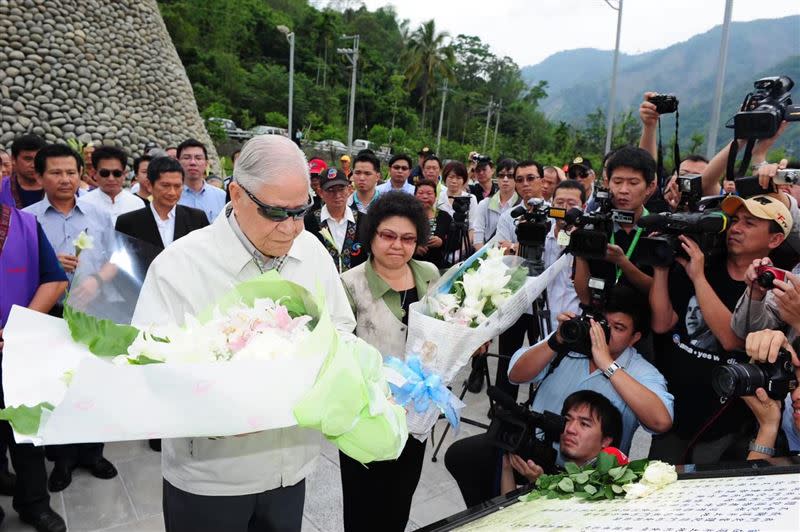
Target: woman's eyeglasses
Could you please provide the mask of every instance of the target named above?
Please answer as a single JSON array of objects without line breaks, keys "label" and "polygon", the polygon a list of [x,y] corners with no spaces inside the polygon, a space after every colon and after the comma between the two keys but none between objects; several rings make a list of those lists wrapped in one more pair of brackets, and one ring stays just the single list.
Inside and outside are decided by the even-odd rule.
[{"label": "woman's eyeglasses", "polygon": [[120,178],[124,175],[124,171],[119,170],[102,169],[97,172],[99,176],[103,178],[107,178],[112,175],[115,178]]},{"label": "woman's eyeglasses", "polygon": [[259,214],[263,217],[274,222],[282,222],[291,217],[294,221],[303,219],[313,206],[313,201],[309,199],[309,203],[303,207],[295,208],[291,208],[272,206],[264,203],[259,200],[249,191],[239,183],[238,185],[257,206]]},{"label": "woman's eyeglasses", "polygon": [[415,245],[417,241],[417,237],[414,235],[399,235],[392,231],[388,230],[382,230],[377,232],[377,236],[386,243],[391,244],[399,239],[403,245],[410,246]]}]

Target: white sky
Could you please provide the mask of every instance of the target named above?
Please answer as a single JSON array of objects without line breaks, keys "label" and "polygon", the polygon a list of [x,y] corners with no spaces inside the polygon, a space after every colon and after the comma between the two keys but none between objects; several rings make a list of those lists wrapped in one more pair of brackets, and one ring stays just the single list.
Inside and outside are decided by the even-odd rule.
[{"label": "white sky", "polygon": [[[479,36],[497,56],[510,56],[520,67],[536,64],[558,51],[587,47],[614,50],[617,12],[601,0],[362,0],[370,10],[389,4],[394,5],[400,18],[410,19],[412,31],[422,22],[434,18],[439,31],[448,31],[453,38],[460,33]],[[633,54],[663,48],[709,30],[723,21],[725,0],[624,0],[620,48],[623,53]],[[745,21],[763,18],[779,18],[800,13],[800,0],[733,0],[732,21]],[[616,6],[619,0],[610,0]]]}]

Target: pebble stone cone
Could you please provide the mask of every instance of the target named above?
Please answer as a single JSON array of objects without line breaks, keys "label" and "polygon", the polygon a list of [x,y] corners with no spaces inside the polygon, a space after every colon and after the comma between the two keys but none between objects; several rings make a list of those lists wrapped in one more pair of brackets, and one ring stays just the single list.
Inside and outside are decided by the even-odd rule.
[{"label": "pebble stone cone", "polygon": [[217,161],[216,151],[199,114],[191,85],[159,12],[156,0],[0,0],[0,146],[8,147],[15,136],[31,132],[41,135],[49,142],[63,142],[67,139],[122,146],[135,155],[141,154],[146,143],[155,142],[164,147],[175,145],[191,136],[206,144],[211,161]]}]

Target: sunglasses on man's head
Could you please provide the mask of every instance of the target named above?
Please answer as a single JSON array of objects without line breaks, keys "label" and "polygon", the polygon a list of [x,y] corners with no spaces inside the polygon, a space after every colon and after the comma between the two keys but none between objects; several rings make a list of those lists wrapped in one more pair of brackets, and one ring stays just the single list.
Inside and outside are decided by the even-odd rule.
[{"label": "sunglasses on man's head", "polygon": [[103,178],[107,178],[112,175],[115,178],[121,178],[124,174],[124,172],[120,170],[114,170],[102,169],[97,172],[99,176]]},{"label": "sunglasses on man's head", "polygon": [[291,208],[272,206],[264,203],[259,200],[249,191],[239,183],[238,185],[257,206],[259,214],[263,217],[274,222],[282,222],[290,218],[294,220],[299,220],[303,219],[313,206],[313,202],[309,197],[309,203],[303,207],[295,208]]}]

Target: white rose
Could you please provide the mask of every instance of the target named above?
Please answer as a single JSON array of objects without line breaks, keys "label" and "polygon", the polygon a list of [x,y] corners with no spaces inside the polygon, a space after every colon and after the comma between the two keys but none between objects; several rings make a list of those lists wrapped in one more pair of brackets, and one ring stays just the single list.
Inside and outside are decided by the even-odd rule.
[{"label": "white rose", "polygon": [[639,482],[641,483],[635,483],[624,485],[623,488],[626,493],[626,499],[633,499],[645,497],[652,493],[655,489],[653,487],[647,484]]},{"label": "white rose", "polygon": [[670,465],[660,461],[651,461],[644,471],[642,479],[645,483],[658,487],[662,487],[677,481],[677,474],[673,465]]}]

